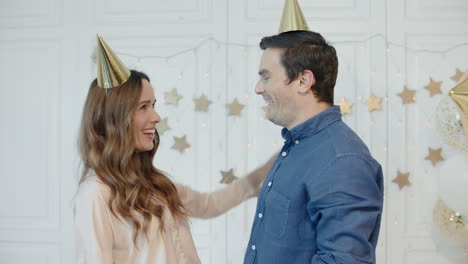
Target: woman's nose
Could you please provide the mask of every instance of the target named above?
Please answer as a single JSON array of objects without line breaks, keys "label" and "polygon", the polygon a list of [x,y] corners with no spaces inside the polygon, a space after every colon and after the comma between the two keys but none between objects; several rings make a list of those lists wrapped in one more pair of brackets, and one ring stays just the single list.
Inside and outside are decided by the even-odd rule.
[{"label": "woman's nose", "polygon": [[153,111],[152,122],[156,123],[160,122],[161,119],[159,115],[156,111],[156,110]]}]

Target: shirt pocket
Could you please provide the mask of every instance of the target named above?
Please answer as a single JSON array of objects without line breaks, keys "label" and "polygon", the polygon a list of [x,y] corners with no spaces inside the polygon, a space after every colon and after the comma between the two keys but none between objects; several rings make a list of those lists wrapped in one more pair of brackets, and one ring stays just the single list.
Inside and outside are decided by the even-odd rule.
[{"label": "shirt pocket", "polygon": [[265,210],[263,220],[263,225],[265,233],[277,238],[282,238],[285,234],[287,223],[290,201],[287,197],[275,190],[272,187],[266,198],[265,206]]}]

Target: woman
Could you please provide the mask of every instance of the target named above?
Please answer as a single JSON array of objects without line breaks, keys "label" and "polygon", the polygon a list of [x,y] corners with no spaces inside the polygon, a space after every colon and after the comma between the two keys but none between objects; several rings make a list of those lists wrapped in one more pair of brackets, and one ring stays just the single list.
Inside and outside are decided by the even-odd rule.
[{"label": "woman", "polygon": [[75,201],[75,225],[78,259],[80,263],[200,263],[192,238],[187,220],[189,216],[208,218],[221,214],[242,201],[256,194],[258,187],[270,168],[272,161],[222,190],[209,194],[198,193],[185,186],[172,183],[169,178],[153,166],[153,158],[159,146],[159,137],[155,126],[161,119],[154,109],[156,99],[148,78],[143,72],[131,71],[118,85],[108,89],[102,88],[110,82],[98,85],[99,77],[91,84],[85,104],[82,118],[79,147],[84,169]]}]

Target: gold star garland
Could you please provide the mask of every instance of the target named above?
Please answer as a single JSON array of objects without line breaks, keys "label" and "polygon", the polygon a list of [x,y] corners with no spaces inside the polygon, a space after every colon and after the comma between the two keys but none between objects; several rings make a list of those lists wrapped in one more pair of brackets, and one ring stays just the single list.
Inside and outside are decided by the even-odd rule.
[{"label": "gold star garland", "polygon": [[456,72],[454,76],[451,77],[452,80],[456,82],[459,82],[462,77],[464,73],[465,72],[463,72],[458,68],[456,68]]},{"label": "gold star garland", "polygon": [[268,108],[267,106],[263,106],[262,109],[264,112],[264,118],[267,119],[268,119],[268,113],[269,115]]},{"label": "gold star garland", "polygon": [[208,112],[208,108],[212,101],[207,98],[203,93],[199,98],[194,98],[193,100],[195,104],[195,111],[198,112]]},{"label": "gold star garland", "polygon": [[393,182],[397,184],[398,184],[400,190],[406,186],[408,186],[411,184],[409,180],[410,173],[409,172],[405,173],[401,173],[398,169],[397,176],[397,177],[391,181]]},{"label": "gold star garland", "polygon": [[353,113],[352,112],[351,108],[354,103],[352,102],[348,102],[343,96],[339,104],[341,112],[344,115],[349,114]]},{"label": "gold star garland", "polygon": [[220,183],[230,184],[231,183],[238,178],[234,175],[233,168],[229,169],[231,170],[225,171],[221,171],[222,176],[222,180],[221,178]]},{"label": "gold star garland", "polygon": [[437,94],[442,94],[441,87],[441,86],[443,82],[441,80],[440,82],[434,81],[431,77],[430,79],[430,83],[423,88],[427,89],[430,93],[431,98],[432,97]]},{"label": "gold star garland", "polygon": [[382,109],[381,105],[382,99],[383,98],[377,97],[372,93],[371,92],[371,96],[363,103],[368,104],[368,111],[371,112],[375,110],[380,110]]},{"label": "gold star garland", "polygon": [[159,123],[157,123],[156,127],[160,136],[161,136],[167,131],[171,129],[168,124],[168,118],[166,118],[162,119]]},{"label": "gold star garland", "polygon": [[404,104],[414,103],[416,100],[415,95],[416,91],[414,90],[409,89],[405,86],[404,85],[404,90],[400,93],[397,95],[401,97],[403,105]]},{"label": "gold star garland", "polygon": [[165,92],[165,104],[179,105],[178,104],[178,103],[183,97],[180,95],[178,93],[176,88],[174,88],[169,92]]},{"label": "gold star garland", "polygon": [[231,104],[226,104],[226,105],[228,109],[228,115],[231,115],[240,116],[241,114],[242,109],[246,106],[244,105],[239,103],[238,99],[236,97]]},{"label": "gold star garland", "polygon": [[441,155],[442,149],[443,148],[433,149],[429,147],[429,153],[425,158],[425,160],[427,160],[431,161],[432,165],[434,166],[439,162],[443,161],[444,159]]},{"label": "gold star garland", "polygon": [[174,139],[174,143],[172,147],[172,149],[176,149],[177,150],[181,153],[182,153],[186,152],[189,147],[190,149],[190,145],[191,146],[187,141],[185,134],[183,137],[173,137]]}]

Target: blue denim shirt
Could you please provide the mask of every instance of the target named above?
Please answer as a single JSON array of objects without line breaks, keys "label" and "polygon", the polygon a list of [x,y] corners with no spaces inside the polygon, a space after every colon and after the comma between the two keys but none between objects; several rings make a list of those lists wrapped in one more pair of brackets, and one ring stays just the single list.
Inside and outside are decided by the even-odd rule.
[{"label": "blue denim shirt", "polygon": [[290,130],[283,128],[282,133],[285,143],[262,186],[258,198],[256,214],[244,260],[245,264],[257,263],[262,264],[325,263],[375,263],[375,250],[379,233],[383,203],[383,176],[380,164],[372,158],[367,147],[355,133],[341,120],[340,106],[333,106]]}]

